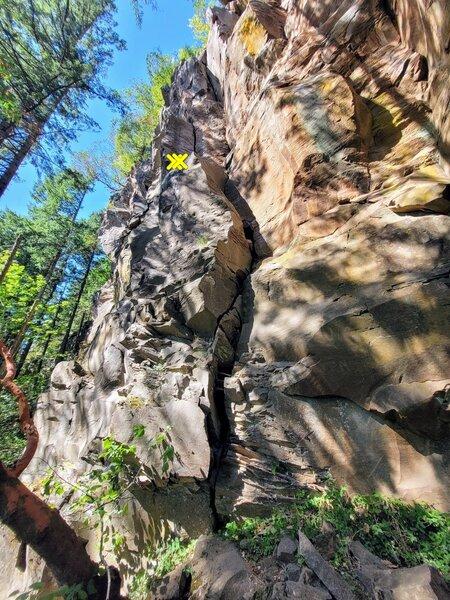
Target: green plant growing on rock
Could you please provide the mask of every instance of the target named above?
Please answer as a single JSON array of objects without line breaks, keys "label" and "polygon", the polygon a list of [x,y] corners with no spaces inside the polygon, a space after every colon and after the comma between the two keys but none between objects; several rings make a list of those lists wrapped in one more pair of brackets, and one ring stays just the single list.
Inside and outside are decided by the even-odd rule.
[{"label": "green plant growing on rock", "polygon": [[174,569],[175,567],[184,562],[193,551],[196,544],[196,540],[182,540],[178,537],[175,537],[163,542],[156,547],[149,550],[148,555],[149,558],[155,560],[154,577],[158,579],[163,577]]},{"label": "green plant growing on rock", "polygon": [[[128,501],[132,499],[131,490],[133,486],[138,485],[138,478],[142,468],[137,457],[137,449],[135,444],[124,444],[109,437],[102,439],[102,447],[97,457],[97,464],[75,484],[71,485],[51,468],[42,481],[42,489],[45,496],[61,496],[75,491],[75,498],[70,504],[71,513],[83,516],[84,523],[92,529],[100,529],[100,557],[104,554],[105,544],[109,543],[113,552],[117,554],[126,543],[125,536],[114,530],[111,517],[127,515],[128,509]],[[150,442],[151,448],[158,450],[161,458],[163,474],[168,474],[176,452],[169,438],[170,426],[154,436]],[[133,428],[133,440],[141,439],[145,434],[145,426],[137,423]]]},{"label": "green plant growing on rock", "polygon": [[209,242],[209,240],[206,235],[201,234],[201,235],[198,236],[196,240],[199,247],[204,247],[208,246]]},{"label": "green plant growing on rock", "polygon": [[103,556],[105,544],[109,542],[114,553],[118,552],[125,542],[125,537],[113,529],[110,516],[127,514],[130,488],[136,484],[140,468],[136,455],[136,446],[120,443],[108,437],[102,440],[102,448],[98,456],[99,466],[95,466],[74,485],[68,484],[55,470],[51,470],[42,482],[44,496],[62,496],[71,490],[76,493],[75,499],[70,504],[71,513],[84,516],[84,523],[92,529],[100,529],[99,554]]},{"label": "green plant growing on rock", "polygon": [[88,592],[93,591],[89,589],[85,590],[81,584],[60,587],[56,590],[48,592],[43,592],[44,584],[43,582],[36,582],[30,586],[29,590],[26,592],[11,596],[15,600],[62,600],[60,599],[69,600],[88,600]]},{"label": "green plant growing on rock", "polygon": [[157,372],[160,373],[164,373],[166,370],[166,366],[164,362],[164,361],[161,360],[161,361],[153,363],[152,366],[152,370]]},{"label": "green plant growing on rock", "polygon": [[150,574],[146,571],[141,571],[133,576],[130,586],[129,596],[129,600],[145,600],[148,598],[148,594],[150,587],[151,582],[151,578]]},{"label": "green plant growing on rock", "polygon": [[171,443],[169,433],[172,427],[167,427],[154,437],[151,446],[154,449],[158,449],[162,463],[162,470],[163,474],[168,474],[171,465],[174,459],[175,455],[175,451],[174,447]]},{"label": "green plant growing on rock", "polygon": [[409,567],[424,563],[434,566],[449,580],[450,574],[450,516],[424,503],[408,503],[376,493],[368,495],[350,495],[345,488],[332,484],[324,492],[301,491],[290,508],[276,510],[268,517],[246,518],[229,522],[223,533],[225,537],[240,544],[248,558],[257,560],[273,552],[282,535],[287,534],[296,537],[299,528],[315,543],[319,541],[325,525],[331,526],[334,540],[334,551],[333,564],[344,571],[352,572],[348,548],[350,541],[358,540],[369,550],[378,556],[400,566]]}]

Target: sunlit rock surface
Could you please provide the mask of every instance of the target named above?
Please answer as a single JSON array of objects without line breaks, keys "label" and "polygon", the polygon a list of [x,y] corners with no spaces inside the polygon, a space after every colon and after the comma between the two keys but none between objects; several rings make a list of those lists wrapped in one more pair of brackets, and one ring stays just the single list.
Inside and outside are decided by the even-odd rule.
[{"label": "sunlit rock surface", "polygon": [[[145,436],[138,442],[138,457],[154,476],[154,482],[137,491],[134,508],[126,523],[128,554],[122,560],[133,565],[143,547],[170,529],[193,536],[209,531],[220,515],[261,513],[280,503],[289,502],[300,487],[320,487],[327,469],[354,492],[380,491],[409,500],[425,500],[448,509],[449,259],[449,52],[450,8],[446,1],[313,0],[234,0],[210,11],[211,33],[205,53],[177,69],[149,160],[136,168],[122,192],[112,199],[101,230],[102,243],[114,262],[113,278],[100,295],[91,329],[77,361],[57,365],[48,392],[40,399],[35,419],[41,433],[40,451],[26,477],[34,481],[50,465],[59,465],[72,480],[89,467],[85,459],[105,435],[129,443],[134,425],[145,424]],[[176,453],[168,473],[163,472],[158,453],[151,449],[151,439],[159,431],[169,431]],[[189,152],[189,171],[167,173],[166,153]],[[24,584],[16,572],[14,589]],[[13,560],[5,576],[12,581]]]}]

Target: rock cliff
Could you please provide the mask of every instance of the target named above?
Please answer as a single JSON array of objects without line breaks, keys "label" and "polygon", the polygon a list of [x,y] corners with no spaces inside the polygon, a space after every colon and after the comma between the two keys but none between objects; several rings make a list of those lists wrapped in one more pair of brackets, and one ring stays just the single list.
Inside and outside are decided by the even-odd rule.
[{"label": "rock cliff", "polygon": [[[180,65],[168,90],[150,160],[138,165],[121,193],[112,198],[101,229],[102,244],[114,263],[113,276],[96,303],[92,327],[76,361],[60,363],[53,372],[49,391],[40,398],[35,419],[41,434],[40,450],[26,477],[31,481],[42,475],[48,465],[58,465],[72,482],[89,467],[88,456],[105,435],[129,444],[134,425],[145,425],[145,436],[137,441],[138,457],[149,473],[122,524],[128,540],[124,571],[138,564],[143,546],[173,528],[194,537],[216,528],[224,516],[261,514],[278,504],[288,502],[300,488],[320,488],[327,471],[355,492],[379,491],[409,500],[421,499],[448,509],[448,381],[450,148],[449,89],[450,8],[446,0],[236,0],[224,2],[210,11],[212,27],[205,53]],[[175,455],[167,473],[150,441],[160,431],[168,431]],[[167,153],[189,153],[189,170],[167,172]],[[19,581],[10,547],[2,550],[6,581]],[[35,581],[43,566],[31,563],[22,583]]]}]

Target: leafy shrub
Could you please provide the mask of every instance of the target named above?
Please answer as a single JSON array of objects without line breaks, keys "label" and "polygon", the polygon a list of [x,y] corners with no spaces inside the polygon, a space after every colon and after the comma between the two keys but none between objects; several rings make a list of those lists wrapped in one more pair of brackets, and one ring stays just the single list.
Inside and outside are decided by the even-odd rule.
[{"label": "leafy shrub", "polygon": [[289,509],[274,511],[271,516],[264,518],[246,518],[228,523],[224,532],[225,537],[237,542],[243,541],[249,558],[256,560],[273,552],[282,535],[287,533],[295,537],[299,528],[313,541],[321,534],[324,524],[332,524],[336,541],[335,553],[332,563],[345,571],[351,569],[348,546],[351,541],[357,540],[376,555],[400,566],[410,567],[423,563],[436,567],[446,578],[450,578],[450,516],[424,503],[408,503],[376,493],[369,495],[349,495],[344,487],[331,486],[321,493],[302,491]]},{"label": "leafy shrub", "polygon": [[129,597],[130,600],[147,600],[151,582],[151,578],[147,571],[142,570],[134,575],[130,584]]},{"label": "leafy shrub", "polygon": [[154,571],[154,575],[157,579],[163,577],[181,563],[184,562],[194,549],[196,544],[196,540],[182,541],[180,538],[176,537],[162,543],[154,549],[149,551],[149,558],[156,560],[156,565]]}]

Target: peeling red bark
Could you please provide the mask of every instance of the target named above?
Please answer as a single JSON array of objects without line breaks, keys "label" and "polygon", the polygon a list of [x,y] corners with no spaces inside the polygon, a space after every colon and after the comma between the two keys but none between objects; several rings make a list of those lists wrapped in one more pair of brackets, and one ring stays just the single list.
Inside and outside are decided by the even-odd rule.
[{"label": "peeling red bark", "polygon": [[0,354],[4,359],[6,374],[0,381],[0,385],[10,392],[18,401],[20,427],[27,439],[26,450],[12,468],[8,469],[0,461],[0,521],[10,528],[21,542],[28,545],[43,559],[59,585],[94,584],[95,592],[90,593],[89,598],[93,600],[116,600],[120,599],[120,578],[117,570],[109,567],[109,595],[106,591],[108,587],[108,575],[98,575],[98,564],[91,559],[86,550],[85,543],[62,517],[57,509],[51,508],[40,498],[28,489],[18,478],[31,461],[35,453],[39,439],[38,433],[33,421],[26,396],[14,380],[16,368],[12,353],[0,339]]},{"label": "peeling red bark", "polygon": [[26,447],[22,455],[15,464],[9,471],[11,475],[18,477],[30,463],[36,451],[39,440],[39,435],[31,416],[28,402],[24,393],[14,380],[16,372],[16,367],[11,353],[2,340],[0,340],[0,353],[5,362],[6,374],[0,381],[0,385],[10,392],[17,400],[18,404],[20,428],[25,436],[27,443]]}]

